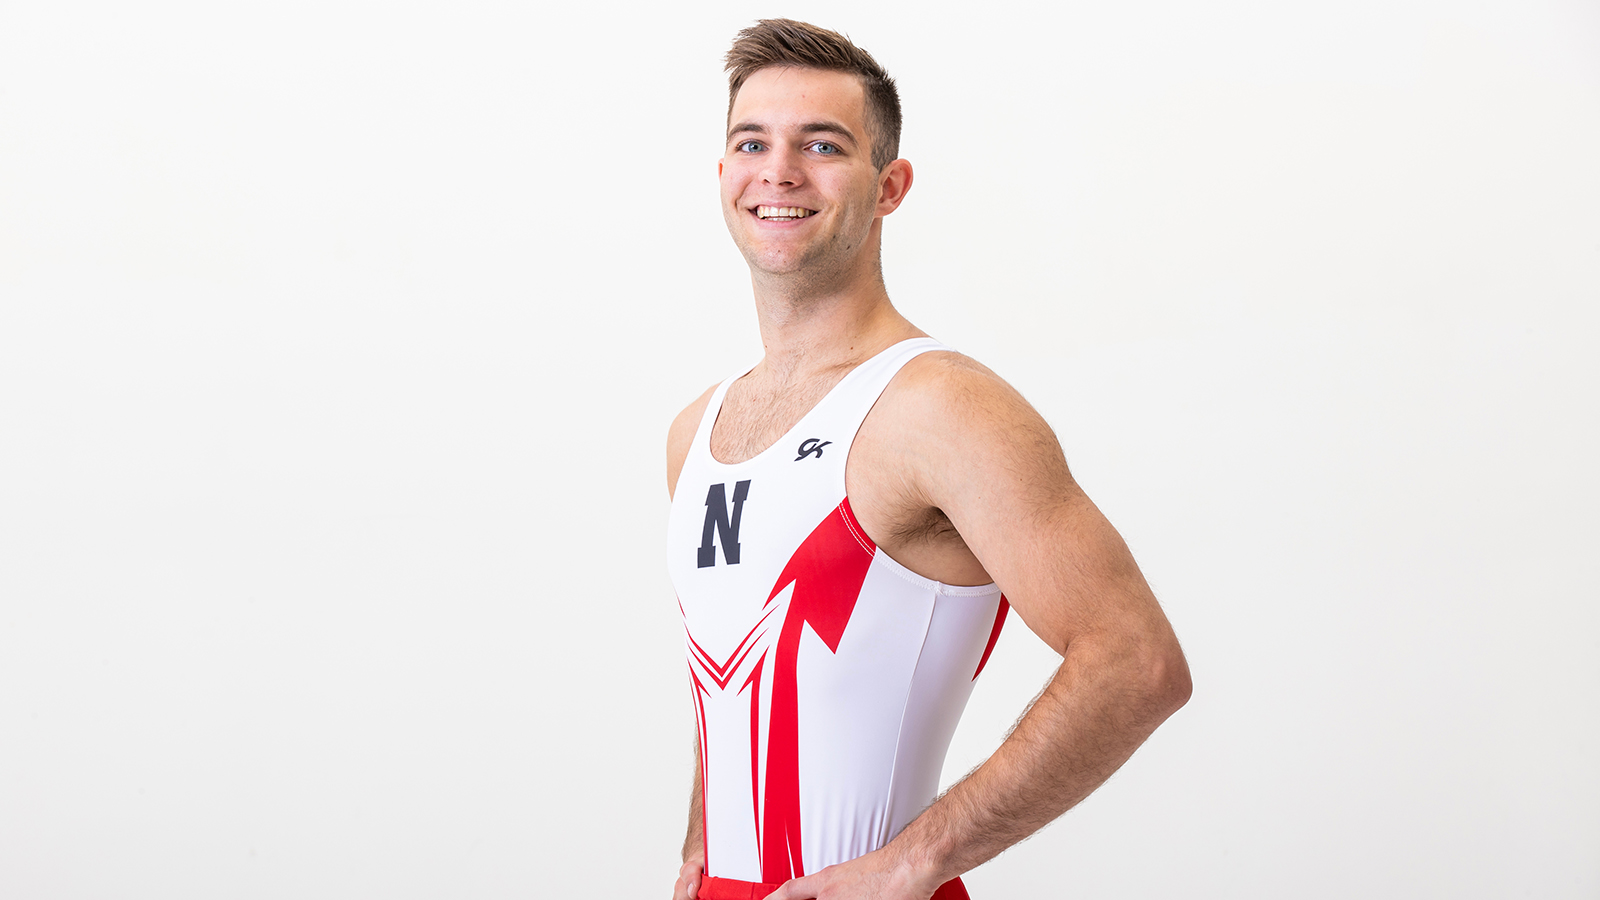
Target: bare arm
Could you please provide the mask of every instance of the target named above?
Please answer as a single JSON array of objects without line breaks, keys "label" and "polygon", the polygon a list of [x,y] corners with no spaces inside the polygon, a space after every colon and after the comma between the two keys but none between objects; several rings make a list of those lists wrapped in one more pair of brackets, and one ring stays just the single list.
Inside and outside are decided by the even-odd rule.
[{"label": "bare arm", "polygon": [[700,753],[697,741],[696,748],[696,769],[693,780],[689,814],[682,854],[682,860],[686,862],[697,857],[704,859],[703,805],[702,786],[700,774]]},{"label": "bare arm", "polygon": [[[688,822],[682,853],[683,864],[674,887],[674,900],[696,900],[705,864],[702,788],[700,774],[700,750],[697,738],[695,747],[696,763],[690,802]],[[715,386],[713,386],[677,416],[669,429],[667,445],[667,480],[669,497],[673,494],[696,429]]]},{"label": "bare arm", "polygon": [[1143,640],[1126,634],[1106,633],[1072,640],[1053,678],[990,759],[953,787],[888,846],[910,881],[933,887],[980,864],[1044,826],[1089,795],[1131,756],[1156,727],[1188,699],[1188,670],[1176,648],[1164,650],[1159,640]]},{"label": "bare arm", "polygon": [[1070,475],[1053,433],[1016,392],[982,367],[969,362],[919,366],[919,381],[902,387],[885,428],[896,436],[899,472],[909,473],[896,488],[904,508],[942,510],[983,569],[999,584],[1023,621],[1064,657],[1055,675],[990,759],[945,794],[880,851],[790,882],[771,899],[873,897],[924,900],[943,882],[973,868],[1042,827],[1091,793],[1190,695],[1188,668],[1171,628],[1123,541]]},{"label": "bare arm", "polygon": [[700,774],[700,752],[697,740],[696,745],[696,768],[692,788],[688,821],[682,853],[683,864],[674,887],[674,900],[696,900],[703,872],[705,861],[702,788]]}]

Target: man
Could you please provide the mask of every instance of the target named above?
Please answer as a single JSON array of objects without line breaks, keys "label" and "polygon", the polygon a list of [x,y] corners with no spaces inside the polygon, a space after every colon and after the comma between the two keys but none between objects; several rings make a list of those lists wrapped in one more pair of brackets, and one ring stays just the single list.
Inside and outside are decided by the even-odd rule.
[{"label": "man", "polygon": [[[1020,395],[985,367],[929,339],[890,304],[879,265],[882,221],[902,203],[913,181],[911,165],[898,157],[900,110],[894,83],[870,56],[834,32],[787,20],[767,20],[741,32],[728,56],[730,99],[725,154],[718,167],[728,230],[749,264],[765,356],[753,369],[708,390],[675,419],[668,439],[669,562],[683,613],[698,728],[699,764],[675,899],[948,900],[967,897],[958,877],[1049,822],[1093,791],[1190,695],[1189,674],[1174,634],[1122,540],[1073,480],[1052,431]],[[993,647],[1008,607],[1064,657],[1058,671],[990,759],[935,801],[942,758],[973,683]]]}]

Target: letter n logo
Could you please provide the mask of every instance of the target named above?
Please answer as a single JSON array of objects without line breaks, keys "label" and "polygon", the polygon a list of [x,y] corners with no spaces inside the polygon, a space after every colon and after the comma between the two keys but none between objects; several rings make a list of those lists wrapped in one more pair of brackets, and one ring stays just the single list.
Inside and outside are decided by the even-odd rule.
[{"label": "letter n logo", "polygon": [[724,483],[710,485],[705,503],[707,509],[704,523],[702,543],[698,550],[697,565],[701,568],[714,566],[716,562],[716,548],[712,541],[714,528],[727,564],[734,565],[740,562],[740,545],[738,539],[743,504],[748,494],[750,480],[742,480],[735,484],[731,517],[728,509]]}]

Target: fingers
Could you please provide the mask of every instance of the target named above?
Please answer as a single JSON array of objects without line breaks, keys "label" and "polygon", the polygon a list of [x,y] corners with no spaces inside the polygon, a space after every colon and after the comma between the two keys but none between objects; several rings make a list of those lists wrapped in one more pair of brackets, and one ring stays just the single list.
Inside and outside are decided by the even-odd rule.
[{"label": "fingers", "polygon": [[697,861],[692,861],[683,865],[674,887],[673,900],[696,900],[703,870]]},{"label": "fingers", "polygon": [[810,877],[803,877],[789,880],[768,896],[765,900],[813,900],[818,897],[817,888],[813,887],[813,883]]}]

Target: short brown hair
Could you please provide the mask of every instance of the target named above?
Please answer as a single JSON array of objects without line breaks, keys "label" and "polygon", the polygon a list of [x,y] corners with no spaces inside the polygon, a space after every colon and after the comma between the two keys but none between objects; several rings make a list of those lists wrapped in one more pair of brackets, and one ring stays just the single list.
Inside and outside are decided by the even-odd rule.
[{"label": "short brown hair", "polygon": [[739,89],[752,74],[764,68],[790,66],[853,73],[861,79],[866,95],[866,123],[872,147],[872,162],[879,171],[897,157],[902,118],[898,93],[894,81],[872,56],[839,33],[790,19],[764,19],[740,31],[725,59],[729,80],[729,117]]}]

